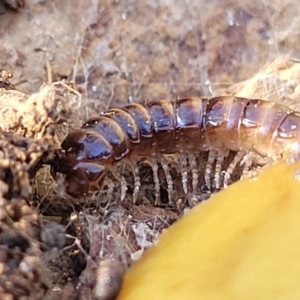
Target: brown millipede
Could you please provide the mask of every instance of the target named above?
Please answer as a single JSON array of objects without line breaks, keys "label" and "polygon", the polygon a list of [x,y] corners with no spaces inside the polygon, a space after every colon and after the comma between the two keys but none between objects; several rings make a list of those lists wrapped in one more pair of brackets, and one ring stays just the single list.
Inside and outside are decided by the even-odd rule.
[{"label": "brown millipede", "polygon": [[229,167],[225,179],[226,184],[234,166],[246,153],[253,152],[272,159],[293,157],[300,154],[300,114],[282,105],[270,101],[229,96],[211,98],[200,98],[192,97],[175,101],[163,100],[154,103],[142,104],[133,103],[120,108],[113,108],[85,122],[80,129],[70,133],[63,142],[60,150],[52,163],[51,172],[55,178],[57,172],[65,174],[66,191],[71,195],[77,197],[100,189],[107,171],[114,172],[115,164],[128,162],[132,167],[135,182],[134,201],[141,185],[136,161],[141,157],[147,157],[152,163],[156,193],[159,193],[159,182],[157,174],[158,162],[160,162],[166,175],[168,186],[169,198],[173,191],[172,180],[168,166],[163,155],[179,153],[184,191],[187,192],[187,175],[186,167],[188,159],[192,169],[193,190],[196,189],[198,177],[194,153],[205,151],[209,151],[207,167],[205,173],[205,182],[210,186],[210,164],[216,160],[216,187],[220,185],[220,166],[222,159],[231,151],[239,152]]}]

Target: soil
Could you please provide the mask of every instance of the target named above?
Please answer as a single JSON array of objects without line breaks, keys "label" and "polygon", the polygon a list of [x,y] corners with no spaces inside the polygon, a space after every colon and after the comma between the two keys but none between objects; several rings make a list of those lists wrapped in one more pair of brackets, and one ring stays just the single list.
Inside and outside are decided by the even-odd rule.
[{"label": "soil", "polygon": [[[116,1],[94,0],[62,1],[15,0],[0,0],[0,68],[2,72],[0,78],[0,156],[0,299],[115,299],[118,292],[124,271],[156,240],[161,231],[168,227],[195,203],[185,199],[175,158],[169,157],[175,192],[173,205],[167,205],[167,185],[161,174],[162,206],[154,206],[154,186],[151,163],[146,160],[139,164],[143,190],[138,203],[134,204],[129,190],[124,201],[120,203],[119,185],[111,179],[103,190],[90,198],[74,199],[65,194],[63,184],[52,179],[48,164],[67,132],[79,127],[82,122],[110,107],[118,107],[128,103],[192,96],[234,95],[259,98],[279,102],[300,111],[300,57],[299,6],[295,0],[273,1],[218,0],[214,1],[146,0]],[[197,160],[202,174],[207,155],[202,154]],[[130,185],[133,181],[132,174],[125,169],[124,174]],[[241,177],[241,171],[236,172],[234,182]],[[225,160],[224,169],[230,163]],[[108,282],[102,278],[110,278]]]}]

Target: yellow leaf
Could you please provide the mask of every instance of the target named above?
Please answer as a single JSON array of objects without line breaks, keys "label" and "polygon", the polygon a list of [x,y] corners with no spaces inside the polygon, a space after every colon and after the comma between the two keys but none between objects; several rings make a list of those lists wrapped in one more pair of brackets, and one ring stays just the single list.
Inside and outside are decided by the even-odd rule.
[{"label": "yellow leaf", "polygon": [[153,299],[157,300],[202,299],[207,300],[234,299],[261,299],[265,300],[288,299],[300,299],[300,183],[299,178],[300,163],[288,165],[283,161],[267,168],[254,180],[242,180],[192,209],[189,213],[163,233],[156,245],[150,248],[141,259],[129,269],[125,276],[124,283],[118,299],[122,300]]}]

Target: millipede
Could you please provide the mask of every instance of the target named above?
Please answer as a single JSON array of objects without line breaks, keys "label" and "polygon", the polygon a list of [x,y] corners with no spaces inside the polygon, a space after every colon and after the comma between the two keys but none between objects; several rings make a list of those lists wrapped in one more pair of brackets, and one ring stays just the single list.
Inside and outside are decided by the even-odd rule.
[{"label": "millipede", "polygon": [[204,180],[207,187],[211,188],[211,164],[216,161],[215,185],[218,189],[221,184],[221,167],[222,159],[228,155],[230,151],[238,152],[230,164],[224,176],[223,186],[227,185],[233,170],[237,163],[248,153],[253,153],[275,160],[281,158],[290,158],[297,157],[300,152],[300,114],[283,105],[270,101],[258,99],[229,96],[220,96],[211,98],[204,98],[192,97],[173,101],[169,100],[162,100],[145,104],[132,103],[120,108],[112,108],[86,121],[81,128],[70,133],[66,137],[51,164],[51,174],[55,179],[58,172],[64,175],[66,192],[74,197],[79,197],[91,192],[100,190],[107,172],[111,173],[122,182],[123,189],[122,196],[126,191],[126,183],[122,175],[116,172],[115,166],[125,163],[131,165],[134,181],[133,202],[137,199],[141,184],[137,162],[143,157],[149,159],[152,166],[156,197],[159,197],[160,182],[157,173],[159,163],[164,171],[168,187],[169,201],[172,200],[173,185],[172,178],[165,156],[178,154],[181,168],[183,190],[187,194],[187,161],[191,169],[193,194],[196,190],[199,176],[195,157],[195,153],[208,152],[208,159],[204,174]]}]

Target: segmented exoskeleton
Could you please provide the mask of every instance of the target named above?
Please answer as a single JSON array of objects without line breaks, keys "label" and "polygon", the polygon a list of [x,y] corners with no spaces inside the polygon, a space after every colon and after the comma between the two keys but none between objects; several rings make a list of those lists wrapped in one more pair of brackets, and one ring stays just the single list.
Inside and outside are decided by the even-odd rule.
[{"label": "segmented exoskeleton", "polygon": [[[77,197],[92,191],[100,190],[107,171],[113,171],[116,164],[125,162],[131,164],[135,181],[134,199],[136,199],[141,184],[136,163],[139,158],[146,157],[152,162],[156,192],[159,192],[159,181],[157,176],[158,160],[165,171],[168,187],[168,193],[172,193],[172,179],[164,155],[179,153],[182,168],[184,192],[187,192],[187,177],[185,169],[187,157],[193,171],[193,191],[197,188],[198,177],[194,152],[209,151],[208,166],[205,172],[205,183],[211,185],[209,164],[218,157],[215,153],[221,153],[222,157],[227,155],[229,151],[236,151],[238,154],[227,170],[224,181],[226,185],[234,166],[246,152],[254,152],[273,159],[293,157],[300,154],[300,114],[288,108],[277,103],[263,100],[228,96],[210,98],[197,98],[193,97],[176,101],[162,100],[154,103],[142,104],[130,104],[123,107],[110,109],[84,123],[81,128],[69,134],[62,143],[61,148],[52,164],[51,171],[54,177],[57,171],[65,175],[66,191],[73,196]],[[220,175],[216,172],[216,186],[220,185]]]}]

